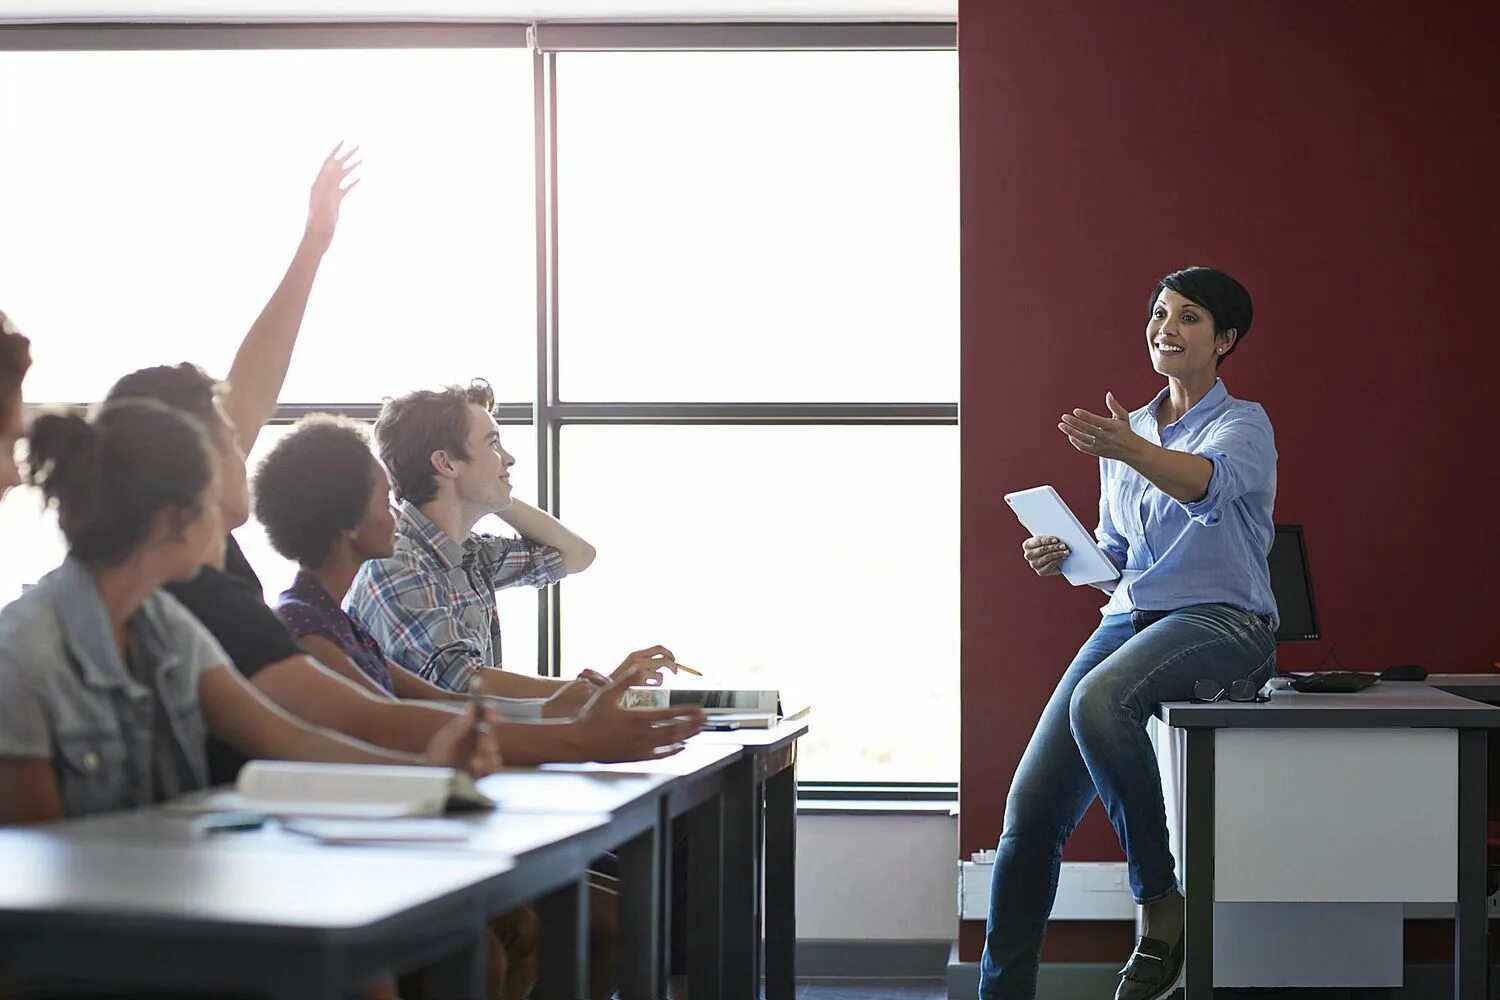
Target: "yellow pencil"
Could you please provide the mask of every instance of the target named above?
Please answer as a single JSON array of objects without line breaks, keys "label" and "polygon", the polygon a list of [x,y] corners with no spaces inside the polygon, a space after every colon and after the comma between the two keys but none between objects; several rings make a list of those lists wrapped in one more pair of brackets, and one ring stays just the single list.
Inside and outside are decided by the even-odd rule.
[{"label": "yellow pencil", "polygon": [[699,677],[703,676],[701,672],[685,664],[678,662],[676,666],[679,671],[688,673],[693,676]]}]

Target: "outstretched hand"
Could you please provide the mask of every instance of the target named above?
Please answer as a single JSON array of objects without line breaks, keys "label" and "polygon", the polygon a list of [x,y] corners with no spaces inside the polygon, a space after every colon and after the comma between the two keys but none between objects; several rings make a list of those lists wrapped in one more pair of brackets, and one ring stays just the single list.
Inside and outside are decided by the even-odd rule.
[{"label": "outstretched hand", "polygon": [[344,151],[342,140],[324,160],[312,186],[304,244],[319,255],[325,253],[331,243],[338,221],[340,206],[345,195],[359,183],[359,178],[349,179],[362,161],[353,159],[358,152],[357,146]]},{"label": "outstretched hand", "polygon": [[1129,413],[1110,392],[1106,394],[1106,403],[1111,416],[1102,416],[1080,408],[1062,416],[1058,427],[1068,438],[1071,445],[1079,451],[1102,458],[1115,459],[1129,463],[1147,442],[1130,427]]}]

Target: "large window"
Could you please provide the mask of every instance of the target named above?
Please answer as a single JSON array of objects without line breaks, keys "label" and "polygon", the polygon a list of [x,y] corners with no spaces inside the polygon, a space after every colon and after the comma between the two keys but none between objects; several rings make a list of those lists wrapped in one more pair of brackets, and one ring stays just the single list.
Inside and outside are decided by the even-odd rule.
[{"label": "large window", "polygon": [[[117,29],[118,43],[72,52],[23,32],[0,32],[0,134],[15,155],[0,157],[0,301],[36,342],[31,402],[91,402],[125,370],[188,358],[221,375],[296,246],[313,169],[336,140],[358,142],[366,162],[313,296],[276,425],[263,436],[254,462],[300,412],[323,407],[370,418],[385,395],[485,375],[506,403],[505,446],[518,457],[518,494],[554,510],[600,549],[593,569],[548,591],[501,593],[508,668],[566,673],[613,666],[630,649],[663,641],[720,686],[774,686],[815,708],[800,775],[808,781],[953,782],[957,774],[958,583],[956,55],[883,32],[876,45],[853,29],[822,27],[773,52],[756,33],[729,27],[704,51],[527,51],[449,30],[434,47],[414,47],[402,29],[289,28],[287,47],[246,43],[246,29],[204,29],[186,46],[168,29]],[[62,545],[24,490],[0,508],[6,547],[0,599],[57,562]],[[238,536],[273,598],[293,574],[252,523]],[[672,26],[651,35],[672,48]]]}]

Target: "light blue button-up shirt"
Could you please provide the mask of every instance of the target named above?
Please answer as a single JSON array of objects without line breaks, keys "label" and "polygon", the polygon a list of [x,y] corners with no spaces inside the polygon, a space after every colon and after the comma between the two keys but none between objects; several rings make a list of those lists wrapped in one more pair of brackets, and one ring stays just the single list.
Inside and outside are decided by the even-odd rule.
[{"label": "light blue button-up shirt", "polygon": [[1101,459],[1100,519],[1095,538],[1123,571],[1102,611],[1106,615],[1142,610],[1173,610],[1197,604],[1222,603],[1279,621],[1270,581],[1267,557],[1274,537],[1272,514],[1276,488],[1276,453],[1271,423],[1260,404],[1232,398],[1220,379],[1210,391],[1178,421],[1158,430],[1156,411],[1168,391],[1164,389],[1149,404],[1129,414],[1133,432],[1156,445],[1205,457],[1214,464],[1208,490],[1202,500],[1183,504],[1162,492],[1131,467],[1118,460]]}]

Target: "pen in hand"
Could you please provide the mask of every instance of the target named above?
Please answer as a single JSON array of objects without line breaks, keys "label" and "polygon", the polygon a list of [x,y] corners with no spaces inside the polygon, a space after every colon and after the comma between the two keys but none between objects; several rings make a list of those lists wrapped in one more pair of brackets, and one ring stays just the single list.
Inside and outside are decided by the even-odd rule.
[{"label": "pen in hand", "polygon": [[701,677],[704,675],[701,672],[687,665],[677,661],[676,666],[677,671],[684,672],[696,677]]}]

